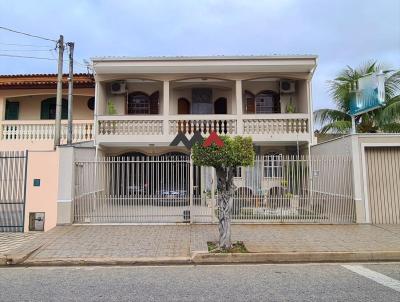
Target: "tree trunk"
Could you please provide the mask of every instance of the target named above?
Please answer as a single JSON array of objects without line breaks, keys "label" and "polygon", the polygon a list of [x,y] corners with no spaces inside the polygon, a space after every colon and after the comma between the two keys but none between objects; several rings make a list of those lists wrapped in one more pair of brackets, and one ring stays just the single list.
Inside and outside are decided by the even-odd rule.
[{"label": "tree trunk", "polygon": [[218,196],[217,200],[218,206],[219,232],[219,247],[222,249],[228,249],[232,247],[231,240],[231,220],[232,198],[232,193],[234,189],[233,180],[233,168],[217,168],[216,171],[218,182],[217,181]]}]

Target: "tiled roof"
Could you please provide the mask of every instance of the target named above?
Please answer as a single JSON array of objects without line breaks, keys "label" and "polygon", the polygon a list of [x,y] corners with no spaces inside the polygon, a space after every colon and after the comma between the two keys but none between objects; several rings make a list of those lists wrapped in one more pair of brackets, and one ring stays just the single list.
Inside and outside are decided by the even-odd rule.
[{"label": "tiled roof", "polygon": [[[57,74],[18,74],[16,75],[0,75],[0,89],[37,89],[56,88],[57,84]],[[93,75],[89,74],[82,73],[74,74],[74,88],[93,88],[95,85],[95,81]],[[66,88],[68,81],[67,82],[68,75],[64,73],[63,78],[63,87]]]}]

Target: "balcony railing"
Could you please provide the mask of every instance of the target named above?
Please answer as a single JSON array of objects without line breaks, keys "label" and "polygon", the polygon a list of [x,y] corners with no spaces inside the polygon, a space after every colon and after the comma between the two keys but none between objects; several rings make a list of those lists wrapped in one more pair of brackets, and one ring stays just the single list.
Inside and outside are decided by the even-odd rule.
[{"label": "balcony railing", "polygon": [[[38,141],[53,140],[55,131],[55,121],[49,120],[42,120],[38,121],[34,120],[12,120],[8,121],[0,121],[0,140],[17,141]],[[92,120],[73,121],[73,129],[72,138],[73,142],[79,142],[94,140],[93,122]],[[66,143],[67,137],[67,121],[62,121],[61,130],[61,143]]]},{"label": "balcony railing", "polygon": [[200,131],[204,136],[214,131],[220,134],[233,135],[241,134],[253,136],[261,139],[263,135],[274,135],[279,139],[290,139],[293,135],[293,140],[301,134],[308,139],[309,129],[309,114],[253,114],[251,115],[178,115],[163,116],[159,115],[149,116],[98,116],[98,135],[102,137],[106,140],[112,136],[135,136],[139,139],[143,139],[149,142],[154,136],[163,137],[167,141],[179,132],[183,132],[188,137],[192,136],[195,131]]},{"label": "balcony railing", "polygon": [[195,131],[199,131],[203,134],[209,134],[214,131],[220,134],[224,134],[231,135],[237,134],[237,121],[236,116],[225,115],[223,116],[219,115],[199,116],[183,115],[185,116],[169,116],[169,133],[174,135],[179,132],[182,132],[186,135],[192,135]]},{"label": "balcony railing", "polygon": [[100,116],[98,119],[98,134],[101,135],[163,135],[163,116]]},{"label": "balcony railing", "polygon": [[247,115],[243,116],[243,135],[268,134],[301,134],[309,132],[308,118],[308,114],[262,114],[258,115]]}]

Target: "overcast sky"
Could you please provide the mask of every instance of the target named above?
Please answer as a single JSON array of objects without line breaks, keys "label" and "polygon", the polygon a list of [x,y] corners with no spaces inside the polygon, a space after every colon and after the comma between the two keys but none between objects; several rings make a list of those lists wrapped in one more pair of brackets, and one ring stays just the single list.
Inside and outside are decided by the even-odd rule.
[{"label": "overcast sky", "polygon": [[[0,0],[0,25],[54,39],[63,34],[66,40],[76,42],[75,52],[78,62],[94,56],[115,55],[140,56],[177,55],[254,55],[277,54],[315,54],[319,56],[319,63],[313,82],[314,109],[334,106],[327,91],[326,81],[333,78],[345,65],[356,66],[370,59],[375,59],[396,69],[400,69],[400,0],[337,0],[333,1],[313,0],[230,0],[146,0],[142,1],[94,0],[73,0],[65,1],[43,0],[38,1]],[[55,58],[54,46],[52,42],[29,38],[0,30],[0,54],[7,54]],[[56,73],[56,61],[0,57],[0,74],[37,73]],[[5,44],[27,44],[36,46],[26,47]],[[82,66],[76,65],[76,71],[83,71]]]}]

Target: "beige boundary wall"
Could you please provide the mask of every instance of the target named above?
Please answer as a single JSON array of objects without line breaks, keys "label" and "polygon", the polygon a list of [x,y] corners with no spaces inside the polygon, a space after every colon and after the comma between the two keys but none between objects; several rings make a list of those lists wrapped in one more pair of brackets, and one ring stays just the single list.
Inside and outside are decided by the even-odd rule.
[{"label": "beige boundary wall", "polygon": [[[25,207],[24,232],[29,232],[29,214],[36,212],[45,214],[44,231],[48,231],[58,225],[73,223],[72,209],[72,205],[74,185],[74,160],[93,160],[95,157],[95,148],[91,147],[89,142],[89,147],[61,146],[54,150],[51,144],[35,145],[35,148],[28,148]],[[0,149],[6,151],[12,149],[5,146],[0,146]],[[22,145],[15,149],[23,150],[30,146],[26,144],[24,149]],[[34,185],[35,179],[40,181],[40,186]]]},{"label": "beige boundary wall", "polygon": [[56,215],[57,219],[57,225],[73,224],[73,204],[75,185],[75,160],[94,160],[96,153],[96,149],[93,147],[87,146],[89,147],[82,146],[78,147],[72,146],[62,146],[58,148],[60,156],[58,175],[59,180],[58,186],[57,207],[57,211]]},{"label": "beige boundary wall", "polygon": [[[45,217],[44,230],[47,231],[56,226],[57,220],[57,203],[58,185],[59,179],[58,174],[59,158],[59,154],[58,150],[40,151],[30,151],[28,153],[26,190],[25,213],[24,231],[29,231],[29,213],[34,212],[41,212],[45,213]],[[40,179],[40,186],[34,186],[34,179]]]},{"label": "beige boundary wall", "polygon": [[311,146],[311,155],[349,155],[352,157],[353,183],[353,192],[356,205],[356,209],[357,223],[371,223],[371,214],[369,208],[367,181],[368,175],[366,161],[366,148],[373,147],[400,147],[400,134],[393,134],[378,133],[374,134],[356,134],[348,135]]}]

